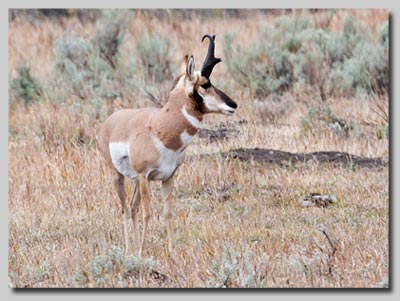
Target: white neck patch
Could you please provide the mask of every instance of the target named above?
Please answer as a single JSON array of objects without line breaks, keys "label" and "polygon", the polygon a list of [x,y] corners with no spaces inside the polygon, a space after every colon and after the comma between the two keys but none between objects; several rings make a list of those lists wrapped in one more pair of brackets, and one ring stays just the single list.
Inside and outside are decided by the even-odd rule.
[{"label": "white neck patch", "polygon": [[193,136],[191,136],[186,130],[182,132],[180,136],[182,142],[182,146],[179,150],[181,151],[189,144],[193,141]]},{"label": "white neck patch", "polygon": [[[161,140],[159,140],[156,136],[152,136],[155,145],[159,153],[159,159],[156,166],[152,169],[156,172],[153,180],[164,180],[168,179],[181,164],[183,162],[184,154],[179,150],[175,151],[164,146]],[[185,137],[186,141],[189,138]],[[180,148],[183,149],[184,145]]]},{"label": "white neck patch", "polygon": [[197,129],[201,126],[201,124],[199,120],[193,116],[188,113],[185,107],[183,105],[182,112],[184,116],[191,125]]}]

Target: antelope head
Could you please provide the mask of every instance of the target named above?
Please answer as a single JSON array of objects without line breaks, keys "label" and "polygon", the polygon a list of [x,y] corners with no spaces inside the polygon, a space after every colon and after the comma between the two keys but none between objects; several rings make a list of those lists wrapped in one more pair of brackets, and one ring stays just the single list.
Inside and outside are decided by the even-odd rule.
[{"label": "antelope head", "polygon": [[214,53],[215,49],[215,35],[212,36],[207,34],[203,36],[202,41],[207,37],[210,41],[207,54],[202,66],[201,71],[195,71],[194,59],[192,55],[187,59],[185,79],[186,79],[186,85],[185,89],[189,96],[195,100],[198,105],[199,109],[203,114],[212,113],[221,113],[227,115],[232,115],[235,111],[238,104],[223,92],[217,88],[211,83],[210,76],[215,65],[222,61],[220,58],[216,58]]}]

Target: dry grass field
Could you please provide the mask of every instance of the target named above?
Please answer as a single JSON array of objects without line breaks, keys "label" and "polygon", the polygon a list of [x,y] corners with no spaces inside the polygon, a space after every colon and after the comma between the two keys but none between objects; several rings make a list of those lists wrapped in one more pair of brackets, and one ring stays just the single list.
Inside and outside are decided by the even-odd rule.
[{"label": "dry grass field", "polygon": [[[375,83],[353,93],[365,81],[354,79],[352,85],[339,93],[334,81],[342,69],[330,74],[330,59],[324,59],[310,46],[310,52],[300,52],[311,44],[289,41],[288,59],[299,63],[293,66],[294,74],[283,73],[290,81],[272,91],[270,82],[258,83],[258,73],[247,73],[255,77],[241,80],[239,69],[241,60],[260,59],[272,74],[278,74],[276,56],[269,57],[269,40],[259,40],[260,33],[268,34],[295,20],[308,20],[308,29],[301,33],[300,42],[315,31],[321,36],[340,34],[351,17],[353,34],[361,32],[367,43],[377,43],[380,30],[388,21],[388,11],[366,10],[338,10],[334,11],[276,11],[272,13],[244,12],[236,15],[216,10],[212,16],[193,13],[188,17],[170,11],[160,15],[146,11],[101,12],[92,20],[84,21],[75,10],[58,18],[17,16],[9,20],[9,69],[10,91],[9,122],[9,286],[14,288],[91,287],[169,287],[187,288],[210,287],[319,288],[360,288],[389,287],[389,184],[388,95]],[[145,86],[162,99],[178,72],[183,55],[192,53],[199,69],[207,46],[199,41],[205,33],[216,34],[216,56],[223,58],[212,75],[213,83],[236,101],[239,107],[234,116],[207,115],[202,124],[204,130],[187,149],[185,161],[177,172],[173,199],[176,248],[169,254],[159,182],[152,182],[152,215],[150,220],[146,253],[142,258],[124,253],[121,208],[113,183],[114,175],[101,157],[96,141],[101,123],[113,112],[122,108],[155,106],[142,91]],[[368,158],[380,158],[384,164],[373,166],[353,163],[320,162],[317,158],[301,162],[241,160],[224,154],[235,150],[245,152],[255,148],[300,153],[332,151]],[[118,54],[112,53],[115,69],[95,49],[108,34],[106,24],[118,25]],[[326,207],[302,206],[302,200],[311,194],[332,195],[338,200]],[[169,62],[159,72],[140,55],[147,42],[152,49],[161,45],[160,52],[154,56],[155,64]],[[249,53],[255,42],[266,47],[261,54]],[[306,53],[313,53],[317,56],[308,61]],[[304,64],[296,60],[304,53]],[[134,188],[128,185],[126,193],[131,194]],[[378,58],[372,56],[362,66]],[[159,40],[145,40],[156,35]],[[234,48],[228,53],[230,40]],[[153,58],[152,52],[147,50],[148,58]]]}]

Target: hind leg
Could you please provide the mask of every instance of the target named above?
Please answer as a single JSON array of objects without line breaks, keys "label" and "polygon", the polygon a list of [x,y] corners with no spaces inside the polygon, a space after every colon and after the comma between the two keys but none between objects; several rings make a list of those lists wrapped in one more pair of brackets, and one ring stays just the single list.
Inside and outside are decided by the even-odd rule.
[{"label": "hind leg", "polygon": [[128,229],[129,214],[128,205],[126,202],[126,197],[124,181],[124,177],[122,174],[117,171],[117,175],[114,184],[121,202],[122,208],[122,213],[124,233],[125,243],[125,252],[128,253],[130,248],[130,244],[128,234]]},{"label": "hind leg", "polygon": [[140,203],[140,194],[139,181],[140,180],[136,179],[134,181],[135,187],[131,203],[131,217],[133,222],[135,241],[135,247],[138,251],[139,249],[139,241],[140,243],[138,224],[138,214]]}]

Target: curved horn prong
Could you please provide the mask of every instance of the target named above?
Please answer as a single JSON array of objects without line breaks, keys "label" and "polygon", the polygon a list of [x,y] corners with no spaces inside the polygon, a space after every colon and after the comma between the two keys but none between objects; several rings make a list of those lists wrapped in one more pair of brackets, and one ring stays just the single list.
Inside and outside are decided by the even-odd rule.
[{"label": "curved horn prong", "polygon": [[203,40],[207,37],[210,41],[207,55],[203,63],[201,70],[201,75],[207,78],[209,78],[214,67],[217,63],[221,62],[221,58],[216,58],[214,53],[215,49],[215,35],[211,35],[208,34],[204,35],[201,41],[203,42]]}]

